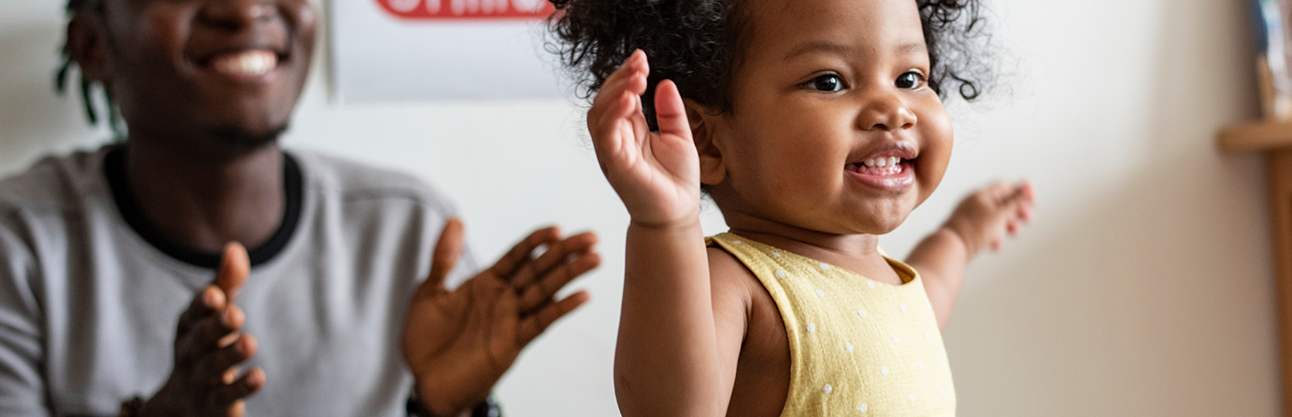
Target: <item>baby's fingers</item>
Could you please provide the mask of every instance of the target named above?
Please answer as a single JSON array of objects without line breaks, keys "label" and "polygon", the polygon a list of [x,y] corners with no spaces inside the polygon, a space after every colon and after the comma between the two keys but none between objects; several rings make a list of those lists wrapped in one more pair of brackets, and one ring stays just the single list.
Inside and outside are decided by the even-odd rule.
[{"label": "baby's fingers", "polygon": [[669,135],[685,139],[686,145],[691,145],[692,139],[692,133],[681,96],[675,83],[668,79],[659,83],[656,90],[655,106],[658,125],[661,135]]},{"label": "baby's fingers", "polygon": [[646,90],[646,77],[649,72],[644,53],[639,50],[632,55],[608,78],[603,82],[593,103],[593,107],[589,114],[589,124],[605,121],[603,119],[619,119],[625,117],[627,112],[637,106],[626,102],[625,98],[633,98],[640,97]]}]

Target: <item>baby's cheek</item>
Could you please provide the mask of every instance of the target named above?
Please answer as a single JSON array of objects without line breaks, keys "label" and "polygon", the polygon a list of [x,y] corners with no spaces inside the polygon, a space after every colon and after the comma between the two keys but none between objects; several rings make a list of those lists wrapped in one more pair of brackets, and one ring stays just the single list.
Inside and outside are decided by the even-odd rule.
[{"label": "baby's cheek", "polygon": [[920,124],[917,130],[920,135],[920,153],[917,160],[916,173],[916,179],[920,189],[920,202],[927,198],[940,183],[946,171],[952,153],[954,132],[952,123],[949,115],[940,103],[928,105],[919,119]]}]

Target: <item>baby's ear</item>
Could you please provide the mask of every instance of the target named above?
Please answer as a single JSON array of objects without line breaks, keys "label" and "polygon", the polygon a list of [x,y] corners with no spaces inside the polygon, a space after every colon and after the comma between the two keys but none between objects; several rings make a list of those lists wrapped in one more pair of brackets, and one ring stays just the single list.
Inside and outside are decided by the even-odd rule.
[{"label": "baby's ear", "polygon": [[683,102],[694,140],[699,155],[701,183],[707,185],[716,185],[725,180],[726,171],[722,153],[718,141],[721,136],[718,131],[719,124],[717,120],[721,114],[710,107],[699,103],[693,100],[684,98]]}]

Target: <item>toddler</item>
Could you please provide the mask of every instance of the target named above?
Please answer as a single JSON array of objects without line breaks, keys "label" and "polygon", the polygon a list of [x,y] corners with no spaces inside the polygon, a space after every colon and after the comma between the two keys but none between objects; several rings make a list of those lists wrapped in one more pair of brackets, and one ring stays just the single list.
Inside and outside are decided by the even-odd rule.
[{"label": "toddler", "polygon": [[[966,198],[942,227],[918,244],[905,263],[885,257],[876,238],[895,229],[940,183],[952,151],[952,124],[940,98],[952,83],[965,99],[976,98],[984,81],[975,79],[970,51],[961,47],[980,21],[977,0],[553,0],[559,12],[552,20],[564,62],[595,95],[587,122],[602,169],[630,213],[622,312],[615,361],[616,394],[624,416],[953,416],[955,395],[940,331],[959,292],[966,264],[985,246],[995,247],[1029,218],[1034,196],[1028,184],[997,183]],[[709,194],[731,229],[705,240],[699,222],[701,192]]]}]

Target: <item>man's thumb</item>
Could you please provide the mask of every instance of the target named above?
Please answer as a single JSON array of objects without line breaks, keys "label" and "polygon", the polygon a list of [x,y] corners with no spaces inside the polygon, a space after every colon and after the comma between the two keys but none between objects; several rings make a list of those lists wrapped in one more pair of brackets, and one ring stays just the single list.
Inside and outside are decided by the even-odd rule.
[{"label": "man's thumb", "polygon": [[250,271],[249,257],[245,248],[240,243],[233,242],[226,245],[223,251],[220,267],[215,280],[215,285],[225,292],[228,301],[231,305],[246,281]]},{"label": "man's thumb", "polygon": [[445,280],[460,258],[464,248],[463,223],[457,218],[451,218],[445,223],[433,253],[430,274],[419,289],[418,297],[426,296],[442,290]]}]

